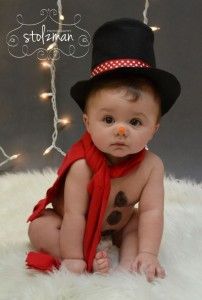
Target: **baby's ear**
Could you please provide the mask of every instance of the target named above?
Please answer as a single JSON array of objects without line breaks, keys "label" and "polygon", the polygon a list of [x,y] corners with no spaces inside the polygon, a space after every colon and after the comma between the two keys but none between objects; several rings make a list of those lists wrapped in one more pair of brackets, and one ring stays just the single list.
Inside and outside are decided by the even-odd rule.
[{"label": "baby's ear", "polygon": [[153,129],[153,132],[151,133],[149,141],[151,141],[152,140],[154,136],[157,132],[160,126],[160,123],[159,123],[155,125]]},{"label": "baby's ear", "polygon": [[160,125],[160,123],[159,123],[155,125],[155,129],[154,134],[156,134],[159,129]]},{"label": "baby's ear", "polygon": [[83,120],[86,130],[89,131],[89,122],[87,114],[83,114]]}]

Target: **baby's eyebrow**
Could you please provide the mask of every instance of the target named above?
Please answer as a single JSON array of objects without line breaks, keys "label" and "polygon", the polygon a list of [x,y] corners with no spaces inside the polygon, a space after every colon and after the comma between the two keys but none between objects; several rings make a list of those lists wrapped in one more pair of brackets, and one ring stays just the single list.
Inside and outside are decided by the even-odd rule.
[{"label": "baby's eyebrow", "polygon": [[101,108],[100,111],[105,111],[110,112],[115,110],[111,108],[110,108]]},{"label": "baby's eyebrow", "polygon": [[144,119],[147,119],[148,121],[148,118],[144,113],[134,112],[133,116],[136,117],[140,117]]},{"label": "baby's eyebrow", "polygon": [[[142,116],[146,118],[146,115],[144,113],[136,112],[131,112],[132,115],[138,116]],[[100,111],[112,112],[115,110],[112,108],[101,108]]]},{"label": "baby's eyebrow", "polygon": [[134,111],[134,115],[136,115],[145,117],[147,116],[143,113],[135,113]]}]

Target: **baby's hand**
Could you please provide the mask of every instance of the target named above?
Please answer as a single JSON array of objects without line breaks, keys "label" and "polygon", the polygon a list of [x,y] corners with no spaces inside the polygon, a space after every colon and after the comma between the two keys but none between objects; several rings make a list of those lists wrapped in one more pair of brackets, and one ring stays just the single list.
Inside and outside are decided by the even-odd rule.
[{"label": "baby's hand", "polygon": [[62,262],[62,266],[64,266],[71,272],[79,274],[84,273],[84,272],[86,269],[87,264],[86,263],[83,259],[64,259]]},{"label": "baby's hand", "polygon": [[141,273],[145,273],[148,282],[154,281],[153,280],[155,276],[162,278],[164,278],[166,274],[164,269],[160,264],[156,256],[155,255],[143,252],[141,253],[139,253],[131,265],[131,271],[133,271]]}]

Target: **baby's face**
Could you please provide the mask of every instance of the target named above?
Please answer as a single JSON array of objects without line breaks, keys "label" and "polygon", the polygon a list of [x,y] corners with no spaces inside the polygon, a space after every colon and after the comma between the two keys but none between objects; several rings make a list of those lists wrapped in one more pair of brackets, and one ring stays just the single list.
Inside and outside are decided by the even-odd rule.
[{"label": "baby's face", "polygon": [[[99,90],[91,95],[89,99],[89,104],[87,114],[83,114],[83,119],[86,129],[90,134],[95,146],[101,151],[105,153],[110,162],[115,163],[122,160],[130,154],[136,153],[143,149],[152,138],[159,126],[157,123],[157,118],[159,111],[159,106],[158,102],[154,100],[154,94],[149,86],[142,91],[138,101],[129,101],[125,88],[106,88]],[[119,132],[119,127],[125,127],[125,134],[121,135]],[[113,145],[116,143],[123,143],[123,145]]]}]

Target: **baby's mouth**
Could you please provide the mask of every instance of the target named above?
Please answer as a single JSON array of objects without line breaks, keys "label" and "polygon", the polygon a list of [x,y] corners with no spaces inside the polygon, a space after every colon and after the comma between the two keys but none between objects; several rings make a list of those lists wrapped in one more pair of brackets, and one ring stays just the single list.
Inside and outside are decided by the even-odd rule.
[{"label": "baby's mouth", "polygon": [[111,145],[120,146],[127,146],[123,143],[114,143]]}]

